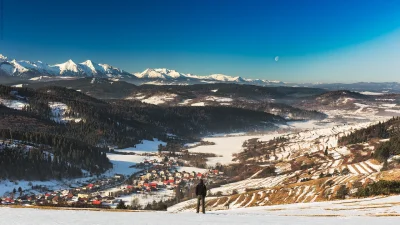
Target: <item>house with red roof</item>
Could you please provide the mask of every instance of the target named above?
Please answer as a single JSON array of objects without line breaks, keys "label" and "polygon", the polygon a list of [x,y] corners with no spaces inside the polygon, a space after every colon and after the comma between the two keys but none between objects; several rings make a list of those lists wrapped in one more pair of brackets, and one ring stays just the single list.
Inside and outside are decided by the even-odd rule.
[{"label": "house with red roof", "polygon": [[103,203],[99,200],[94,200],[93,202],[92,200],[92,205],[96,205],[101,206],[102,204]]}]

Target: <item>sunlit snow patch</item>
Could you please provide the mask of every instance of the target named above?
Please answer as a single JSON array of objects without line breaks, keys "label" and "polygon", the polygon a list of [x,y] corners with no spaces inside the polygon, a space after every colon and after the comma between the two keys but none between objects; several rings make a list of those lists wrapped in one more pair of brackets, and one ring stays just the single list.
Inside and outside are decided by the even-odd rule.
[{"label": "sunlit snow patch", "polygon": [[205,106],[205,103],[203,102],[199,102],[191,104],[191,106]]},{"label": "sunlit snow patch", "polygon": [[18,100],[13,100],[1,99],[0,97],[0,104],[1,104],[9,108],[10,108],[18,110],[23,110],[28,104],[28,103]]},{"label": "sunlit snow patch", "polygon": [[205,100],[211,101],[224,102],[231,102],[234,100],[231,98],[224,97],[208,96]]},{"label": "sunlit snow patch", "polygon": [[148,98],[144,99],[140,96],[134,97],[137,99],[142,99],[141,101],[144,103],[157,105],[166,103],[166,102],[174,100],[177,96],[176,94],[166,94],[164,95],[158,95],[152,96]]},{"label": "sunlit snow patch", "polygon": [[182,102],[178,104],[180,105],[187,105],[193,100],[191,99],[186,99]]},{"label": "sunlit snow patch", "polygon": [[384,93],[375,92],[365,91],[363,92],[359,92],[360,94],[367,95],[384,95]]},{"label": "sunlit snow patch", "polygon": [[49,102],[49,106],[51,109],[51,119],[56,122],[59,123],[66,123],[72,121],[76,122],[77,123],[81,121],[83,119],[79,118],[74,118],[66,116],[66,113],[69,112],[69,108],[66,104],[59,102]]},{"label": "sunlit snow patch", "polygon": [[382,104],[381,107],[387,108],[391,108],[396,106],[396,104]]}]

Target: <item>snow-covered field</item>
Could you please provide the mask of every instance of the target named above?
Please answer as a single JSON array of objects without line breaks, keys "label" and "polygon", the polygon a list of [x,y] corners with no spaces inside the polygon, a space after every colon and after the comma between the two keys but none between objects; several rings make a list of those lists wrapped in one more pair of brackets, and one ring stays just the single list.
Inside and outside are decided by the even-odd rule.
[{"label": "snow-covered field", "polygon": [[162,158],[137,155],[125,155],[117,154],[107,153],[107,156],[113,164],[114,168],[106,172],[110,175],[117,173],[119,174],[130,175],[138,171],[138,169],[134,168],[130,168],[130,166],[132,166],[145,160],[150,160],[154,159],[161,160],[161,159]]},{"label": "snow-covered field", "polygon": [[140,193],[136,193],[116,198],[120,200],[124,201],[126,205],[132,205],[132,201],[136,201],[136,204],[144,207],[149,204],[151,204],[155,201],[157,202],[169,200],[175,196],[174,191],[175,190],[169,190],[167,189],[159,191],[150,193],[143,193],[145,194]]},{"label": "snow-covered field", "polygon": [[179,225],[208,225],[227,224],[231,225],[238,224],[292,224],[335,225],[339,223],[345,225],[361,224],[365,223],[374,224],[398,224],[398,216],[400,215],[399,196],[393,196],[391,197],[348,200],[329,202],[301,203],[297,204],[285,205],[268,206],[226,210],[208,212],[204,215],[198,214],[192,211],[175,213],[174,207],[169,208],[169,212],[123,212],[101,211],[79,210],[58,210],[0,207],[0,211],[1,217],[0,224],[30,224],[34,225],[39,224],[43,225],[52,224],[64,224],[85,225],[89,224],[106,225],[110,224],[129,225],[135,224],[142,225],[153,224],[157,221],[162,221],[161,223],[169,221],[174,224]]},{"label": "snow-covered field", "polygon": [[178,96],[175,94],[166,94],[162,95],[146,96],[140,93],[139,93],[134,96],[126,98],[127,99],[134,99],[139,100],[144,103],[157,105],[166,103],[167,102],[172,101]]},{"label": "snow-covered field", "polygon": [[166,102],[174,100],[177,95],[175,94],[168,94],[170,95],[154,96],[153,96],[149,98],[142,100],[142,102],[150,104],[156,104],[154,105],[162,104]]},{"label": "snow-covered field", "polygon": [[231,102],[234,100],[231,98],[222,97],[212,96],[207,96],[205,100],[209,101],[224,102]]},{"label": "snow-covered field", "polygon": [[115,151],[122,152],[134,152],[138,153],[149,152],[156,152],[158,151],[158,147],[160,144],[164,146],[166,145],[166,143],[155,138],[153,141],[149,140],[143,140],[141,144],[137,144],[135,147],[131,147],[123,149],[115,149]]},{"label": "snow-covered field", "polygon": [[191,106],[205,106],[205,103],[203,102],[199,102],[191,104]]},{"label": "snow-covered field", "polygon": [[274,134],[265,135],[243,136],[229,136],[227,137],[223,136],[203,138],[204,141],[213,142],[216,144],[214,145],[208,145],[195,147],[189,149],[189,152],[204,153],[212,153],[217,155],[221,157],[214,157],[208,158],[207,165],[215,166],[218,163],[224,164],[228,164],[233,163],[233,158],[232,154],[242,152],[242,145],[244,141],[254,138],[258,138],[263,141],[267,141],[272,139],[281,135],[281,134],[276,133]]},{"label": "snow-covered field", "polygon": [[[291,152],[306,148],[314,149],[309,146],[316,139],[322,135],[327,136],[331,135],[335,136],[339,133],[343,133],[352,129],[356,129],[368,126],[371,122],[361,123],[357,125],[343,125],[338,126],[337,124],[332,122],[321,124],[316,121],[308,121],[306,122],[291,122],[286,125],[280,125],[281,128],[297,130],[312,130],[310,131],[304,131],[297,134],[284,133],[274,133],[263,135],[247,135],[244,133],[222,134],[216,134],[209,137],[203,138],[203,141],[214,142],[216,145],[206,145],[189,148],[189,152],[204,153],[212,153],[217,155],[220,157],[214,157],[208,158],[207,164],[214,167],[217,163],[226,164],[233,163],[233,154],[241,152],[243,150],[242,146],[244,141],[255,138],[257,138],[261,141],[268,141],[276,137],[288,135],[287,136],[293,144],[288,146]],[[337,137],[329,139],[329,137],[324,141],[331,147],[336,147],[337,143]],[[318,145],[315,149],[320,148]]]},{"label": "snow-covered field", "polygon": [[287,125],[280,125],[280,127],[285,128],[303,129],[314,129],[331,127],[335,125],[335,123],[333,123],[319,124],[318,121],[312,120],[304,122],[288,122]]},{"label": "snow-covered field", "polygon": [[383,95],[386,93],[375,92],[365,91],[363,92],[359,92],[360,94],[367,95]]}]

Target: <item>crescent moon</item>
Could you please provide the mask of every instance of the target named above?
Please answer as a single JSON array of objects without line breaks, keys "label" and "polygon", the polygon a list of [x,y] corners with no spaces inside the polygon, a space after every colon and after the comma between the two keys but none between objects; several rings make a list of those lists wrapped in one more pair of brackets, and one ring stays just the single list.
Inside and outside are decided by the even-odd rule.
[{"label": "crescent moon", "polygon": [[276,62],[279,61],[279,56],[276,56],[275,59]]}]

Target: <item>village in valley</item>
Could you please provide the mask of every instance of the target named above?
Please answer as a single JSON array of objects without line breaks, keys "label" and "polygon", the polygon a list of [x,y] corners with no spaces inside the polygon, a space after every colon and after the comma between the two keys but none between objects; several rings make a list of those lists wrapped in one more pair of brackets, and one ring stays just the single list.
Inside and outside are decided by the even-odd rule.
[{"label": "village in valley", "polygon": [[[75,184],[63,189],[53,189],[47,185],[33,184],[37,182],[29,182],[21,188],[18,181],[14,182],[10,181],[10,186],[16,187],[11,191],[6,192],[0,198],[0,204],[5,205],[42,206],[68,207],[91,208],[124,208],[141,209],[152,208],[155,204],[160,205],[158,209],[166,209],[168,204],[176,203],[189,198],[194,197],[193,187],[197,184],[200,179],[217,183],[222,180],[226,179],[223,172],[213,169],[204,169],[193,167],[186,167],[187,161],[180,159],[181,154],[174,153],[175,156],[168,156],[170,153],[142,153],[132,152],[124,155],[142,155],[143,160],[128,166],[135,171],[133,174],[105,174],[97,176],[91,176],[87,174],[88,178],[78,180]],[[23,148],[28,151],[34,147],[26,143],[16,141],[4,140],[0,140],[0,151],[6,147],[11,148],[17,147]],[[112,150],[113,154],[118,154],[119,152]]]}]

